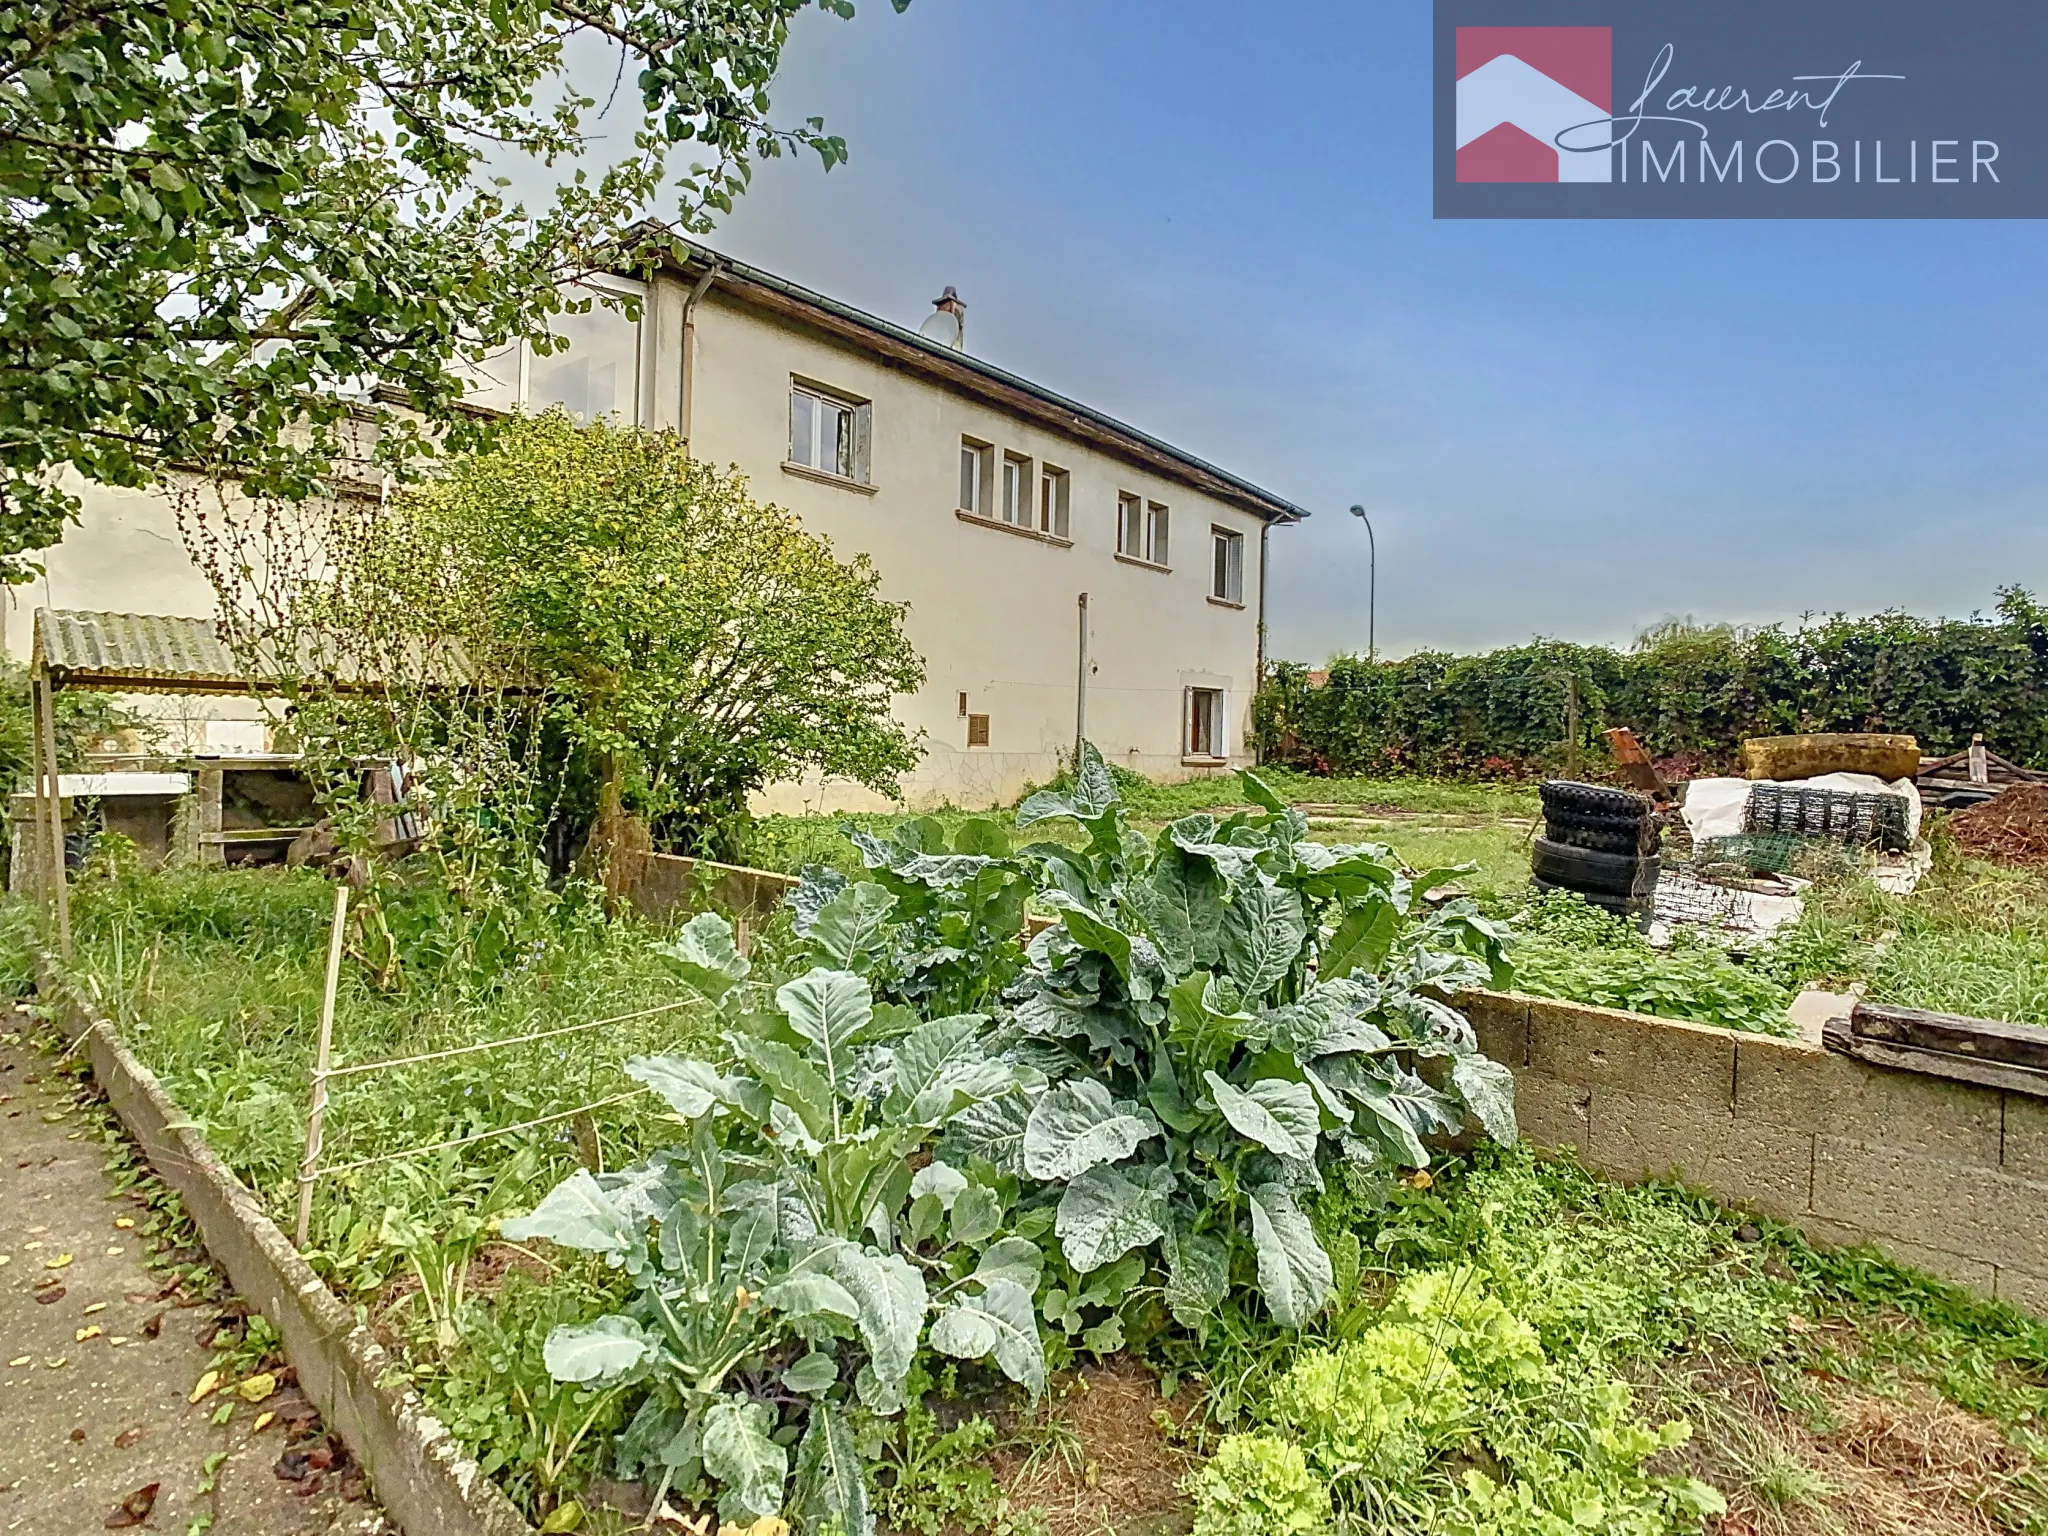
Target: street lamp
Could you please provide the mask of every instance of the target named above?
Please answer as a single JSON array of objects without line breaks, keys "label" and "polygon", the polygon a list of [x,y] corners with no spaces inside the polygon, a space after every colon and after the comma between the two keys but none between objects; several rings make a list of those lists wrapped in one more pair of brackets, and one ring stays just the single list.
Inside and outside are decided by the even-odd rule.
[{"label": "street lamp", "polygon": [[1369,538],[1368,638],[1368,661],[1376,660],[1376,539],[1370,519],[1361,505],[1353,504],[1349,511],[1364,523]]}]

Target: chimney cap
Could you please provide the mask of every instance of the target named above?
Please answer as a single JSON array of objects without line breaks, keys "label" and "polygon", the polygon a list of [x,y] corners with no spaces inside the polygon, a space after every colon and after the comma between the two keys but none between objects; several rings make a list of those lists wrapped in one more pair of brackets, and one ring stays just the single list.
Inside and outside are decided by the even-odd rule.
[{"label": "chimney cap", "polygon": [[935,306],[941,306],[961,303],[956,287],[949,284],[944,287],[942,294],[936,299],[932,301]]}]

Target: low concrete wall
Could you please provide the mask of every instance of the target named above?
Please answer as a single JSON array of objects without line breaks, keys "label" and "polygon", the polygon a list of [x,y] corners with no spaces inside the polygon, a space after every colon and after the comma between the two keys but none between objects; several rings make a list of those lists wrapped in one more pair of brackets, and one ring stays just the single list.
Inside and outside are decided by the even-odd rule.
[{"label": "low concrete wall", "polygon": [[512,1503],[427,1411],[415,1391],[381,1386],[381,1378],[398,1364],[316,1274],[141,1062],[115,1036],[111,1025],[95,1018],[53,965],[39,964],[39,990],[68,1036],[84,1038],[95,1079],[157,1173],[178,1192],[198,1226],[209,1253],[221,1264],[239,1293],[278,1328],[302,1389],[368,1473],[374,1494],[406,1536],[532,1536],[532,1529]]},{"label": "low concrete wall", "polygon": [[1815,1241],[1839,1247],[1869,1242],[1905,1263],[2033,1311],[2048,1312],[2048,1099],[1867,1064],[1807,1042],[1752,1035],[1517,994],[1473,993],[1458,998],[1487,1053],[1516,1070],[1518,1116],[1524,1135],[1538,1147],[1574,1147],[1585,1167],[1624,1180],[1671,1175],[1726,1202],[1795,1224]]}]

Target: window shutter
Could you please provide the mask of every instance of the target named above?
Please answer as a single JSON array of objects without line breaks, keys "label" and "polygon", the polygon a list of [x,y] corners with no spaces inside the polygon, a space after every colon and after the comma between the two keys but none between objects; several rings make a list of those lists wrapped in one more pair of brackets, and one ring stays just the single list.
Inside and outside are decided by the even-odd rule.
[{"label": "window shutter", "polygon": [[1190,687],[1183,687],[1183,698],[1181,736],[1183,756],[1194,756],[1194,716],[1193,712],[1194,690]]},{"label": "window shutter", "polygon": [[854,408],[854,451],[853,476],[856,481],[862,484],[872,483],[871,450],[871,427],[872,405],[864,403]]}]

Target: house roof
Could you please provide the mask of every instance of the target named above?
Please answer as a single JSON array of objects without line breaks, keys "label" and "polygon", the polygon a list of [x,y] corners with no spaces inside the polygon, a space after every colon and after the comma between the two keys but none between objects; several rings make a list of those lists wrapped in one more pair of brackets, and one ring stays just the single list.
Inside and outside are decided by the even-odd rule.
[{"label": "house roof", "polygon": [[694,243],[684,243],[688,256],[669,256],[667,266],[692,284],[709,274],[711,288],[743,305],[787,318],[881,357],[885,362],[918,374],[1277,523],[1297,523],[1311,514],[1235,475],[1122,422],[967,353],[927,339],[916,332]]}]

